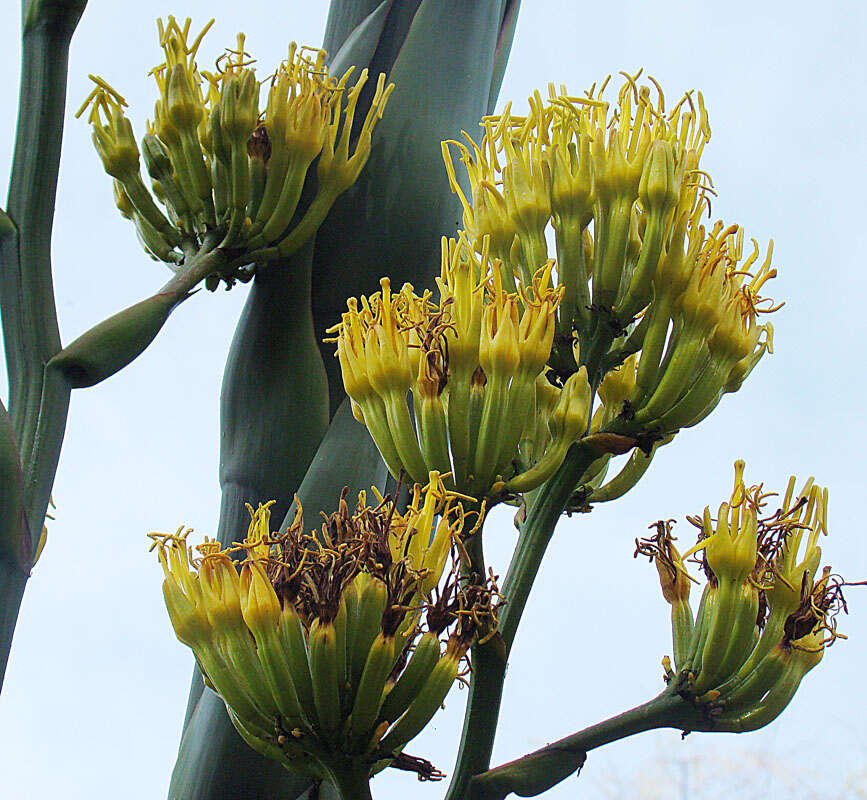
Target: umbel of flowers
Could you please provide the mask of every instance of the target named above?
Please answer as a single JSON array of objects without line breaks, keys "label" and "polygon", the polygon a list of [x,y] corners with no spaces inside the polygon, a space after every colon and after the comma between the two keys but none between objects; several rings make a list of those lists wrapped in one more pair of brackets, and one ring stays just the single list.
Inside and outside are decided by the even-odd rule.
[{"label": "umbel of flowers", "polygon": [[[174,17],[158,24],[164,61],[152,69],[159,95],[140,147],[125,112],[126,100],[102,78],[91,76],[96,85],[77,114],[89,111],[94,143],[107,173],[113,177],[116,203],[122,215],[133,222],[143,247],[154,258],[176,266],[197,253],[221,247],[229,256],[222,278],[244,277],[233,270],[244,265],[290,255],[308,240],[325,218],[336,198],[355,182],[370,153],[372,131],[383,112],[393,86],[385,86],[385,76],[380,74],[370,108],[353,135],[354,146],[350,154],[350,142],[359,95],[368,80],[366,69],[353,81],[353,68],[338,78],[329,75],[323,50],[290,45],[288,57],[270,76],[266,104],[260,109],[260,85],[242,33],[238,35],[237,46],[218,58],[212,71],[200,68],[197,62],[199,47],[213,20],[196,36],[191,38],[189,18],[182,27]],[[151,181],[151,192],[142,180],[140,162],[142,158]],[[208,276],[211,289],[220,276]],[[303,193],[307,181],[314,187]]]},{"label": "umbel of flowers", "polygon": [[[636,554],[648,555],[657,565],[664,597],[671,607],[674,665],[666,657],[664,664],[671,690],[693,707],[699,729],[741,732],[758,729],[774,720],[792,700],[804,675],[820,662],[825,648],[838,639],[835,616],[846,608],[842,590],[848,584],[826,567],[819,573],[821,535],[827,535],[827,489],[819,488],[811,477],[796,495],[794,476],[790,479],[778,510],[765,514],[772,493],[764,492],[762,485],[747,486],[743,481],[744,461],[735,463],[735,484],[730,500],[721,504],[714,518],[707,507],[702,515],[688,519],[699,528],[699,542],[682,557],[673,543],[670,523],[658,522],[656,536],[636,542]],[[689,602],[692,579],[683,560],[694,553],[702,553],[699,563],[706,582],[695,616]]]},{"label": "umbel of flowers", "polygon": [[[163,593],[177,638],[192,649],[208,685],[221,696],[238,731],[253,748],[302,774],[331,779],[342,785],[353,776],[366,781],[372,770],[395,762],[428,778],[439,776],[427,762],[401,754],[403,747],[421,731],[446,698],[471,643],[496,631],[494,587],[458,577],[459,532],[471,529],[462,506],[445,488],[439,475],[433,472],[425,489],[416,485],[406,513],[399,513],[391,499],[379,497],[372,508],[363,492],[351,511],[344,495],[318,531],[305,532],[300,505],[286,532],[272,531],[268,503],[253,511],[247,539],[227,549],[210,540],[191,549],[183,529],[175,535],[152,534],[164,572]],[[241,556],[240,573],[233,558]]]},{"label": "umbel of flowers", "polygon": [[[422,481],[429,469],[451,474],[455,487],[476,497],[507,498],[536,489],[557,471],[575,441],[593,447],[598,456],[576,486],[575,508],[621,496],[643,475],[654,452],[680,429],[697,424],[715,408],[724,394],[738,389],[772,343],[772,326],[760,322],[760,314],[776,310],[759,292],[774,274],[768,255],[761,263],[757,244],[745,259],[742,228],[720,222],[705,226],[712,184],[698,163],[711,132],[702,98],[687,94],[668,112],[661,90],[638,85],[636,77],[627,76],[613,109],[603,98],[605,85],[577,98],[552,88],[547,103],[534,94],[527,117],[505,113],[482,119],[482,143],[443,143],[448,176],[464,207],[464,233],[444,243],[436,297],[406,284],[397,291],[383,278],[381,293],[348,301],[348,310],[334,330],[346,391],[392,472]],[[612,455],[637,448],[614,479],[603,485]],[[470,197],[460,189],[451,148],[457,147],[472,190]],[[557,258],[549,258],[545,233],[553,226]]]}]

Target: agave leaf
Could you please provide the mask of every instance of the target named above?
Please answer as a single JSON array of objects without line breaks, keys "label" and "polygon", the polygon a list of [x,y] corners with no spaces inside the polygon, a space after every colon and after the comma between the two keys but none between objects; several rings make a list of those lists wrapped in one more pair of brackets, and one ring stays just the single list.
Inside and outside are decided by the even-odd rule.
[{"label": "agave leaf", "polygon": [[491,84],[488,99],[487,114],[493,113],[502,83],[511,49],[517,24],[518,14],[520,7],[520,0],[505,0],[502,22],[495,52]]},{"label": "agave leaf", "polygon": [[309,788],[311,781],[306,777],[292,775],[279,764],[264,757],[252,750],[240,737],[230,723],[222,700],[209,689],[205,689],[193,713],[182,739],[178,758],[172,776],[168,796],[169,800],[225,800],[278,798],[288,800],[298,797]]},{"label": "agave leaf", "polygon": [[358,28],[382,5],[381,0],[339,0],[330,4],[323,40],[323,48],[330,54],[336,53],[344,44],[353,32]]},{"label": "agave leaf", "polygon": [[[339,49],[329,62],[329,69],[332,74],[339,77],[351,66],[355,66],[359,70],[368,66],[379,43],[393,0],[383,0],[374,10],[359,23],[342,44]],[[333,4],[332,9],[338,6]]]},{"label": "agave leaf", "polygon": [[[315,524],[319,511],[329,512],[336,509],[340,494],[344,487],[349,487],[349,503],[362,490],[369,490],[373,485],[383,492],[387,489],[388,472],[367,429],[353,418],[348,399],[345,399],[335,414],[327,433],[323,439],[298,491],[298,495],[306,514],[306,524],[310,526]],[[283,525],[284,531],[294,516],[294,504],[286,516]]]},{"label": "agave leaf", "polygon": [[[459,135],[461,128],[473,133],[488,107],[496,49],[503,17],[502,3],[468,3],[457,0],[424,0],[413,16],[402,44],[397,38],[381,45],[371,62],[371,71],[385,67],[396,88],[377,130],[371,158],[356,184],[339,199],[315,241],[313,303],[315,328],[318,334],[338,320],[346,297],[376,291],[379,277],[387,274],[398,287],[406,280],[420,287],[431,283],[439,268],[439,238],[456,231],[460,215],[442,166],[440,140]],[[333,407],[344,394],[335,359],[325,358]],[[384,43],[398,24],[405,24],[408,5],[394,3],[383,32]],[[387,53],[395,53],[393,65],[389,69]]]},{"label": "agave leaf", "polygon": [[221,434],[220,479],[223,490],[219,534],[221,541],[228,542],[242,539],[250,519],[244,505],[277,500],[272,512],[278,520],[285,514],[328,427],[328,401],[324,367],[312,327],[309,302],[309,277],[311,250],[309,246],[285,262],[272,264],[255,278],[235,333],[225,369],[221,397]]}]

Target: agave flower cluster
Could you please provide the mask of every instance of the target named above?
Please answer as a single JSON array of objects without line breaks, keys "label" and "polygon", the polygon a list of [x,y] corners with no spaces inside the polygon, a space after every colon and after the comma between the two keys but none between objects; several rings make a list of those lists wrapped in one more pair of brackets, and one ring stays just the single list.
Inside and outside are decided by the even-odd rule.
[{"label": "agave flower cluster", "polygon": [[[748,487],[743,481],[744,461],[735,463],[735,485],[730,500],[721,504],[714,519],[708,507],[701,516],[688,518],[700,531],[698,544],[681,557],[674,545],[669,523],[658,522],[656,536],[636,542],[636,554],[648,555],[657,565],[664,597],[671,606],[674,669],[666,658],[667,677],[679,694],[699,710],[708,729],[737,732],[755,730],[773,721],[791,701],[806,673],[818,664],[825,650],[838,636],[835,615],[845,608],[842,590],[847,584],[827,567],[817,576],[821,555],[819,537],[827,532],[827,493],[810,478],[796,495],[794,476],[789,481],[779,509],[763,517],[769,496],[760,485]],[[697,551],[702,553],[700,564],[707,581],[695,617],[688,601],[692,580],[683,561]]]},{"label": "agave flower cluster", "polygon": [[[619,497],[640,479],[656,449],[710,414],[725,393],[736,391],[772,344],[772,327],[759,317],[777,308],[760,295],[763,285],[777,273],[770,266],[771,249],[760,264],[758,246],[744,259],[743,232],[737,225],[703,224],[713,187],[698,163],[711,132],[701,96],[685,95],[668,113],[660,87],[639,86],[637,77],[627,76],[613,106],[603,99],[606,84],[578,98],[552,88],[547,103],[536,93],[524,118],[505,113],[482,119],[482,140],[442,143],[449,182],[463,204],[465,232],[444,246],[437,301],[406,286],[394,294],[385,279],[382,293],[348,302],[348,312],[334,329],[346,390],[392,472],[420,480],[430,468],[452,473],[457,488],[473,495],[507,498],[536,489],[558,469],[573,442],[592,442],[598,456],[576,487],[573,508]],[[638,447],[619,473],[603,486],[611,456]],[[473,191],[468,197],[461,188],[452,154],[456,147]],[[545,234],[553,226],[557,258],[549,258]],[[405,402],[412,395],[414,427]]]},{"label": "agave flower cluster", "polygon": [[[391,499],[381,499],[371,508],[362,492],[353,511],[343,495],[337,511],[327,516],[319,531],[305,532],[300,505],[292,523],[284,533],[271,531],[268,503],[253,511],[247,539],[229,549],[207,540],[193,550],[187,543],[187,534],[152,534],[165,575],[163,594],[177,637],[192,649],[208,684],[224,699],[235,727],[254,749],[302,773],[324,778],[353,767],[368,776],[376,763],[386,767],[423,728],[444,701],[472,641],[495,632],[495,588],[457,576],[460,530],[470,528],[463,508],[434,472],[426,489],[416,486],[406,513],[399,513]],[[240,574],[232,558],[243,555]]]},{"label": "agave flower cluster", "polygon": [[[760,288],[772,274],[769,257],[754,277],[748,272],[758,253],[740,268],[740,228],[718,224],[708,232],[701,222],[713,191],[709,176],[700,169],[700,158],[711,133],[702,97],[688,92],[668,113],[660,86],[638,85],[639,75],[626,77],[613,106],[603,98],[609,80],[578,98],[550,87],[548,103],[535,93],[527,117],[515,117],[509,105],[502,115],[483,118],[483,141],[447,142],[442,145],[449,178],[464,207],[464,225],[477,247],[485,236],[490,237],[492,252],[502,261],[504,280],[525,279],[547,258],[546,228],[553,227],[563,300],[559,308],[553,368],[571,373],[572,337],[581,345],[581,360],[597,380],[626,356],[643,348],[642,390],[654,389],[660,363],[668,329],[707,327],[707,336],[721,324],[746,338],[738,361],[764,352],[757,342],[764,328],[755,324]],[[470,199],[462,192],[456,174],[451,148],[456,146],[473,190]],[[659,402],[644,415],[655,422]]]},{"label": "agave flower cluster", "polygon": [[[387,278],[382,280],[382,291],[359,301],[351,298],[341,323],[333,328],[344,383],[357,417],[367,426],[393,475],[406,471],[414,481],[432,468],[448,474],[459,490],[485,498],[496,476],[512,470],[523,430],[514,420],[535,417],[537,384],[545,368],[554,332],[554,313],[563,292],[551,285],[551,264],[544,265],[518,294],[509,293],[502,285],[500,273],[485,250],[477,256],[465,238],[442,241],[442,272],[438,284],[438,301],[434,304],[430,291],[417,296],[410,284],[393,294]],[[585,431],[589,409],[589,387],[585,370],[573,377],[562,391],[554,386],[545,398],[561,428],[554,436],[559,450]],[[536,486],[562,462],[551,453],[548,464],[532,478]],[[405,399],[412,393],[415,427]]]},{"label": "agave flower cluster", "polygon": [[[173,16],[165,23],[157,23],[164,61],[152,70],[159,93],[152,120],[139,148],[121,96],[102,78],[91,76],[96,86],[77,114],[88,111],[95,145],[107,173],[114,178],[115,201],[123,216],[133,221],[143,247],[154,258],[175,266],[194,253],[218,247],[225,249],[237,265],[261,262],[293,253],[310,238],[324,219],[336,198],[355,182],[370,153],[371,134],[386,105],[391,89],[380,74],[370,109],[357,127],[352,154],[349,141],[359,96],[368,79],[366,69],[352,82],[352,68],[338,79],[329,75],[323,50],[290,46],[288,56],[270,77],[266,106],[260,111],[260,85],[242,33],[235,46],[217,60],[213,71],[198,68],[198,50],[213,21],[192,39],[189,18],[182,27]],[[152,192],[144,185],[140,170],[141,156],[150,177]],[[302,191],[309,177],[315,185],[302,200]]]}]

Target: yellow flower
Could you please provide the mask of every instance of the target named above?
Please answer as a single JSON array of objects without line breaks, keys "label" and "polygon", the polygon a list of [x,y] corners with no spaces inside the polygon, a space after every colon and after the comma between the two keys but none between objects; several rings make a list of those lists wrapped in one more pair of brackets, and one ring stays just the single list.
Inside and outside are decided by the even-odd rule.
[{"label": "yellow flower", "polygon": [[[510,293],[502,283],[497,261],[490,260],[486,243],[479,257],[464,236],[456,241],[443,240],[438,302],[434,303],[428,292],[418,297],[408,285],[395,294],[387,278],[381,279],[382,291],[367,298],[351,299],[341,322],[332,328],[345,388],[393,474],[405,471],[413,481],[422,482],[431,470],[441,473],[446,484],[480,500],[489,494],[494,484],[515,472],[521,438],[537,395],[536,380],[544,372],[554,337],[554,318],[563,290],[552,285],[552,263],[542,266],[518,293]],[[411,420],[405,400],[410,391],[415,415]]]},{"label": "yellow flower", "polygon": [[[659,535],[638,543],[637,553],[649,555],[657,562],[666,599],[671,603],[676,672],[668,669],[668,679],[677,693],[700,710],[703,729],[740,732],[760,728],[775,719],[791,700],[806,673],[820,662],[823,650],[841,636],[836,629],[836,614],[845,607],[842,591],[848,584],[825,567],[819,579],[815,578],[820,556],[817,537],[826,532],[827,492],[808,480],[795,497],[795,477],[790,479],[780,507],[772,514],[764,510],[774,493],[765,492],[761,484],[748,486],[743,479],[744,463],[735,463],[735,484],[730,500],[722,504],[715,521],[706,508],[703,516],[688,519],[701,529],[699,543],[681,558],[671,546],[670,523],[657,523]],[[703,549],[702,567],[708,580],[695,620],[685,601],[688,594],[684,559]]]},{"label": "yellow flower", "polygon": [[[187,544],[188,531],[173,535],[151,534],[164,572],[164,598],[177,638],[192,648],[209,685],[222,697],[239,732],[256,750],[304,773],[326,778],[339,761],[349,760],[366,777],[380,760],[399,750],[424,727],[446,696],[463,657],[474,638],[495,630],[495,586],[458,580],[453,542],[472,531],[458,497],[447,491],[439,475],[432,472],[427,488],[416,487],[407,512],[400,514],[389,497],[370,508],[363,492],[353,513],[342,494],[337,512],[327,515],[320,531],[305,532],[300,505],[286,533],[271,530],[270,503],[252,509],[248,534],[244,541],[226,549],[208,540],[193,551]],[[241,555],[240,575],[233,558]],[[445,652],[440,639],[447,633]]]},{"label": "yellow flower", "polygon": [[[373,130],[381,118],[392,89],[380,74],[371,104],[350,154],[349,141],[359,97],[368,77],[365,70],[350,87],[351,68],[338,80],[329,75],[323,50],[290,45],[288,58],[274,72],[264,113],[259,108],[260,83],[242,33],[237,36],[237,44],[217,60],[214,73],[198,69],[197,56],[213,19],[194,37],[189,18],[182,24],[173,16],[157,24],[164,61],[152,69],[159,95],[143,146],[146,164],[165,214],[158,209],[149,191],[140,183],[138,146],[123,112],[124,99],[102,79],[92,76],[97,85],[78,113],[93,105],[89,118],[94,127],[94,139],[107,171],[121,182],[138,214],[163,238],[155,239],[133,218],[150,254],[170,263],[183,262],[190,254],[220,246],[229,261],[219,275],[209,276],[205,284],[213,289],[221,276],[230,286],[242,265],[290,255],[310,238],[324,219],[336,198],[356,181],[369,156]],[[298,208],[308,171],[317,158],[317,191],[305,207]]]}]

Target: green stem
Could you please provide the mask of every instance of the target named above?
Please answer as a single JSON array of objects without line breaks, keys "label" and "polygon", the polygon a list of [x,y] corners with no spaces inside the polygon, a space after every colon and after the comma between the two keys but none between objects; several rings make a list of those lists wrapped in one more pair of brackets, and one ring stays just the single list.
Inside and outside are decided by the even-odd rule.
[{"label": "green stem", "polygon": [[508,658],[529,594],[556,525],[571,495],[585,470],[599,454],[593,450],[577,444],[570,449],[562,466],[537,495],[521,527],[521,534],[504,583],[503,594],[507,601],[499,620],[499,634],[484,645],[475,645],[472,655],[473,671],[458,758],[446,800],[463,800],[470,779],[488,768],[493,747]]},{"label": "green stem", "polygon": [[[31,538],[30,552],[35,552],[49,500],[65,428],[70,388],[55,376],[47,379],[44,365],[61,348],[51,273],[50,248],[65,106],[69,43],[87,0],[63,0],[53,3],[31,0],[23,5],[22,60],[17,132],[6,213],[15,226],[14,234],[4,224],[4,235],[0,235],[0,313],[10,389],[10,417],[18,445],[23,476],[25,511]],[[2,684],[28,571],[5,561],[0,564],[0,689]]]},{"label": "green stem", "polygon": [[529,594],[556,525],[584,472],[600,454],[597,450],[576,443],[570,448],[562,465],[552,478],[540,489],[520,528],[521,534],[504,582],[503,592],[508,601],[500,620],[500,631],[508,649],[511,649]]},{"label": "green stem", "polygon": [[689,729],[695,716],[694,708],[680,696],[666,691],[648,702],[552,743],[543,749],[564,749],[588,751],[636,734],[658,728],[668,727]]},{"label": "green stem", "polygon": [[2,689],[3,681],[21,602],[28,578],[28,574],[6,560],[0,560],[0,689]]},{"label": "green stem", "polygon": [[472,800],[490,798],[504,798],[513,791],[527,798],[541,794],[567,777],[582,766],[586,753],[590,750],[647,730],[668,727],[690,730],[702,725],[694,708],[671,689],[668,689],[654,699],[621,714],[554,742],[538,750],[481,774],[471,782],[467,796]]},{"label": "green stem", "polygon": [[[507,664],[507,654],[500,636],[495,636],[484,644],[474,643],[471,652],[471,660],[473,671],[466,708],[458,759],[452,781],[447,796],[447,800],[463,798],[463,791],[468,780],[475,774],[488,768],[499,712],[502,687]],[[471,562],[470,571],[479,576],[485,576],[486,570],[482,544],[482,530],[464,541]]]},{"label": "green stem", "polygon": [[348,766],[344,769],[329,769],[330,780],[338,792],[341,800],[372,800],[368,767],[360,768],[353,766]]}]

